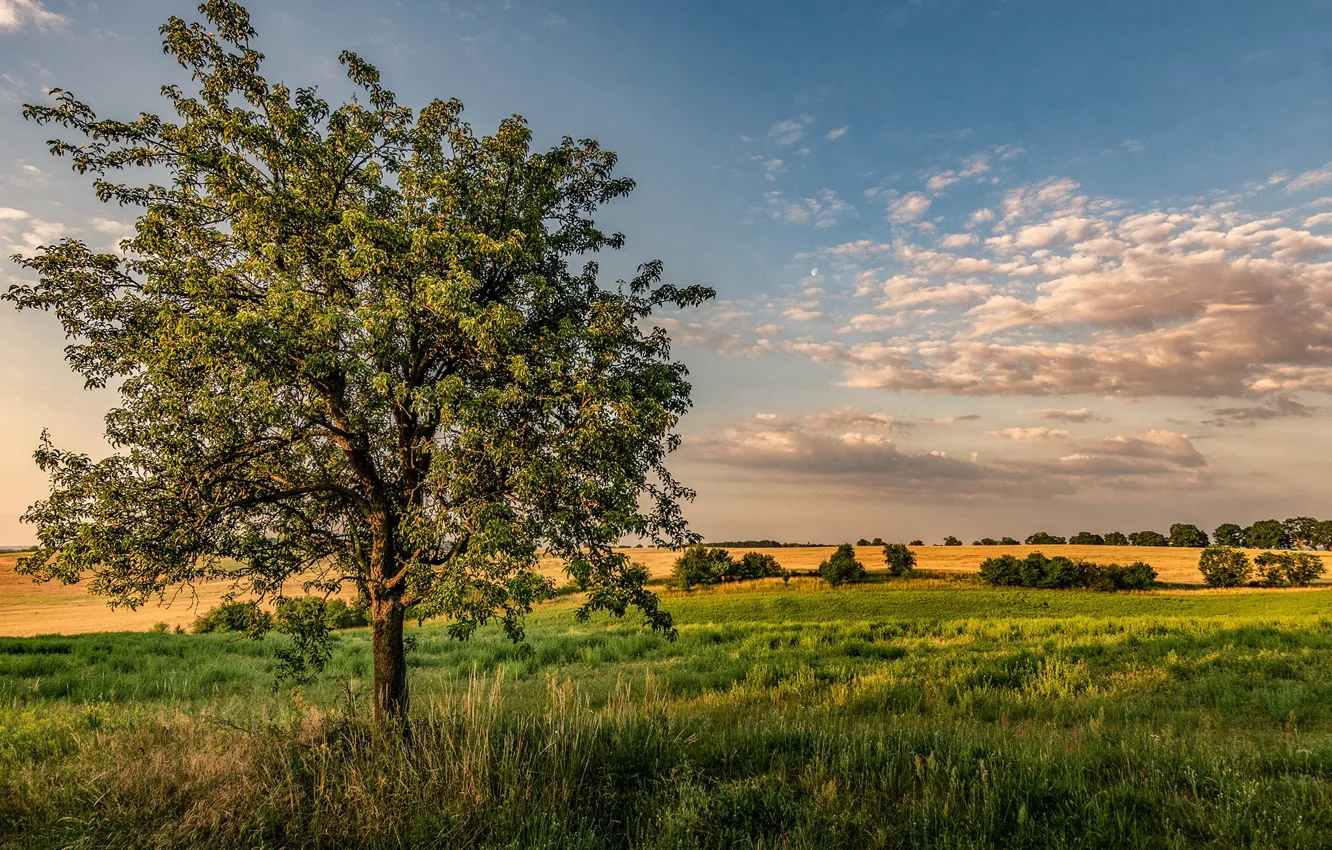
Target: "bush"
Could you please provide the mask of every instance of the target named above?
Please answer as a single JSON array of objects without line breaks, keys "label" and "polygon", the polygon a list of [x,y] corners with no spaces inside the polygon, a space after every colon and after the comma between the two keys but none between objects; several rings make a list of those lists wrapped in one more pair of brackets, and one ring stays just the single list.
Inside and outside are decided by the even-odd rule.
[{"label": "bush", "polygon": [[164,622],[157,622],[151,627],[151,631],[157,633],[167,633],[170,627],[168,623]]},{"label": "bush", "polygon": [[1075,561],[1063,556],[1048,557],[1037,551],[1021,559],[1010,554],[988,559],[980,565],[980,578],[992,585],[1053,589],[1084,588],[1101,591],[1134,590],[1151,587],[1155,583],[1156,571],[1148,565],[1140,562],[1126,567],[1114,564],[1104,566],[1084,561]]},{"label": "bush", "polygon": [[782,567],[774,556],[751,551],[745,553],[734,565],[729,575],[722,576],[725,579],[740,581],[775,577],[779,577],[789,582],[790,572]]},{"label": "bush", "polygon": [[1156,584],[1157,572],[1148,564],[1138,561],[1126,567],[1116,564],[1112,564],[1105,567],[1105,573],[1107,577],[1117,590],[1137,590],[1148,589]]},{"label": "bush", "polygon": [[256,602],[226,601],[196,619],[190,629],[195,633],[236,632],[247,632],[255,634],[270,630],[273,626],[273,616],[262,610]]},{"label": "bush", "polygon": [[676,561],[672,574],[673,583],[681,589],[689,589],[697,585],[719,584],[734,568],[734,562],[728,550],[720,548],[708,548],[704,546],[689,546]]},{"label": "bush", "polygon": [[854,549],[850,543],[841,544],[832,556],[820,564],[819,573],[827,581],[835,587],[845,583],[856,583],[864,580],[866,571],[862,563],[856,559]]},{"label": "bush", "polygon": [[357,600],[350,604],[341,599],[336,599],[327,600],[325,607],[325,618],[330,629],[343,629],[369,626],[370,622],[368,607],[364,602]]},{"label": "bush", "polygon": [[950,535],[945,538],[943,546],[959,546],[963,545],[961,540],[955,536]]},{"label": "bush", "polygon": [[1085,531],[1083,531],[1069,538],[1069,543],[1075,545],[1104,545],[1105,541],[1101,535]]},{"label": "bush", "polygon": [[917,562],[916,554],[908,546],[898,543],[889,543],[883,545],[884,560],[887,565],[889,574],[895,576],[909,576],[913,571]]},{"label": "bush", "polygon": [[1207,585],[1214,587],[1236,587],[1248,582],[1254,569],[1246,553],[1240,550],[1228,547],[1210,547],[1204,549],[1200,557],[1199,568]]},{"label": "bush", "polygon": [[1016,539],[1010,536],[1004,536],[1000,541],[1000,545],[1020,545],[1020,542]]},{"label": "bush", "polygon": [[1321,558],[1311,553],[1303,552],[1263,552],[1255,557],[1254,561],[1258,574],[1258,583],[1267,587],[1305,587],[1325,573],[1326,568]]},{"label": "bush", "polygon": [[917,539],[912,541],[907,545],[914,546],[924,546],[923,540]]},{"label": "bush", "polygon": [[1104,545],[1111,546],[1126,546],[1131,544],[1127,536],[1121,532],[1116,531],[1108,533],[1104,536]]}]

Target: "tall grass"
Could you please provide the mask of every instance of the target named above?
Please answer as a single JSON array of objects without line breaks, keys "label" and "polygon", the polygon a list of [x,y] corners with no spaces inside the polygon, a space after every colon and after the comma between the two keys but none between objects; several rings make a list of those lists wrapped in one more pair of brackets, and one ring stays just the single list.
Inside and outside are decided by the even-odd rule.
[{"label": "tall grass", "polygon": [[[769,590],[681,595],[670,600],[683,631],[676,644],[613,621],[573,628],[558,607],[534,617],[533,653],[523,656],[492,635],[459,646],[432,626],[416,631],[414,716],[407,730],[378,730],[364,719],[365,636],[344,637],[329,680],[313,688],[272,692],[270,643],[230,643],[215,636],[123,635],[0,642],[0,844],[11,847],[506,847],[1323,847],[1332,828],[1332,636],[1327,592],[1124,596],[902,586],[823,593]],[[149,687],[147,682],[175,674],[175,690]],[[900,612],[903,597],[915,597],[915,617]]]}]

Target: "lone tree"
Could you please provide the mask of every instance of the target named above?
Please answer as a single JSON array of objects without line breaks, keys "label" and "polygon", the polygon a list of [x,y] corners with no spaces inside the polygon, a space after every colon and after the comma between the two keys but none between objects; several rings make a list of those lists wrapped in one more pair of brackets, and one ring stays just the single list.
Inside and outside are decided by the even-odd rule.
[{"label": "lone tree", "polygon": [[1197,525],[1181,523],[1173,523],[1169,529],[1169,544],[1174,547],[1193,548],[1205,548],[1209,546],[1208,536]]},{"label": "lone tree", "polygon": [[[588,596],[577,615],[639,608],[654,628],[671,631],[671,620],[644,585],[646,574],[611,549],[626,534],[673,546],[691,541],[679,505],[694,495],[671,476],[663,461],[679,442],[673,428],[690,403],[685,367],[670,358],[668,336],[647,322],[658,307],[699,305],[712,290],[662,284],[660,263],[646,263],[632,280],[603,289],[591,254],[623,246],[624,236],[599,229],[593,217],[602,205],[631,192],[633,181],[612,175],[617,157],[593,141],[567,139],[539,153],[522,118],[506,118],[493,136],[474,136],[457,100],[434,101],[418,112],[399,105],[374,67],[350,52],[339,57],[360,97],[333,108],[310,89],[265,80],[247,11],[232,0],[207,0],[199,24],[172,17],[161,29],[165,51],[191,74],[198,92],[162,88],[177,117],[104,120],[67,92],[57,90],[52,104],[25,106],[28,119],[64,128],[81,141],[53,140],[49,149],[92,177],[99,199],[142,209],[123,254],[96,253],[74,238],[14,259],[39,279],[12,287],[6,297],[21,309],[54,310],[69,337],[68,362],[92,386],[116,385],[121,398],[106,420],[106,437],[118,451],[101,461],[57,449],[45,435],[35,458],[51,478],[52,495],[27,511],[42,544],[22,569],[39,579],[79,582],[127,607],[201,580],[228,580],[237,591],[275,599],[292,582],[327,593],[354,586],[369,602],[373,626],[374,701],[378,715],[402,715],[409,707],[402,627],[406,616],[448,618],[456,638],[496,619],[515,641],[523,638],[523,615],[554,588],[535,568],[543,551],[559,557]],[[136,166],[165,181],[137,186],[117,179]],[[299,636],[297,647],[328,639],[326,633]]]}]

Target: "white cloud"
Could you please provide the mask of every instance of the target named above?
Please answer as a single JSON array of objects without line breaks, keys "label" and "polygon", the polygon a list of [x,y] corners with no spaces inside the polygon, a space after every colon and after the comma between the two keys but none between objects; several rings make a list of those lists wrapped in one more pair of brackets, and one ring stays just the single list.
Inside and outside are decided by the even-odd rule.
[{"label": "white cloud", "polygon": [[788,146],[794,144],[804,137],[806,123],[799,120],[790,119],[774,123],[769,131],[769,138],[778,145]]},{"label": "white cloud", "polygon": [[66,16],[47,10],[39,0],[0,0],[0,31],[17,31],[29,25],[42,29],[51,29],[65,26],[70,21]]},{"label": "white cloud", "polygon": [[1285,187],[1286,193],[1294,193],[1314,188],[1332,182],[1332,161],[1318,168],[1307,171],[1290,180]]},{"label": "white cloud", "polygon": [[829,141],[834,141],[845,135],[850,130],[849,126],[844,126],[830,130],[826,135],[826,139]]},{"label": "white cloud", "polygon": [[927,212],[932,204],[932,200],[924,194],[919,192],[910,192],[889,204],[889,219],[900,224],[917,220]]},{"label": "white cloud", "polygon": [[1037,426],[1039,427],[1014,427],[998,430],[986,431],[987,435],[1022,442],[1037,442],[1057,440],[1065,440],[1068,436],[1068,431],[1060,429],[1053,429]]}]

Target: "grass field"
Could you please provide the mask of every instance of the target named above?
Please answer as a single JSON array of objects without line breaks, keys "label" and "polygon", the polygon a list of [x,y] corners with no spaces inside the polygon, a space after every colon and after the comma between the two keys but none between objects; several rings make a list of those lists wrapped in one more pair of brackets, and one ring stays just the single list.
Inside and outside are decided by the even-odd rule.
[{"label": "grass field", "polygon": [[0,845],[11,847],[793,847],[1326,847],[1332,819],[1332,590],[1182,590],[1113,594],[984,588],[966,576],[895,580],[835,590],[812,578],[663,594],[681,629],[676,642],[643,631],[634,620],[573,623],[571,597],[545,604],[530,619],[530,653],[487,631],[466,645],[449,641],[439,625],[410,628],[415,723],[410,740],[377,731],[363,720],[370,653],[365,631],[343,632],[326,676],[306,687],[273,689],[276,636],[257,643],[221,635],[99,634],[0,640]]},{"label": "grass field", "polygon": [[[146,631],[162,621],[170,627],[188,627],[201,612],[215,606],[227,589],[223,584],[206,584],[196,588],[197,598],[185,595],[169,600],[169,606],[149,605],[134,611],[108,608],[104,600],[87,596],[81,587],[36,583],[13,572],[19,554],[0,554],[0,636],[29,636],[52,633],[73,634],[107,631]],[[1035,550],[1098,562],[1128,564],[1142,559],[1154,566],[1163,582],[1188,585],[1202,584],[1197,566],[1200,549],[1142,547],[1070,546],[952,547],[930,546],[915,548],[920,570],[964,574],[974,573],[983,559],[1008,552],[1021,557]],[[784,567],[797,571],[812,571],[834,551],[830,546],[756,550],[775,556]],[[679,552],[647,548],[622,550],[647,567],[654,578],[667,577]],[[872,571],[883,568],[879,547],[860,547],[858,555]],[[548,558],[541,570],[561,583],[564,578],[560,562]],[[1331,565],[1332,553],[1319,553]]]}]

